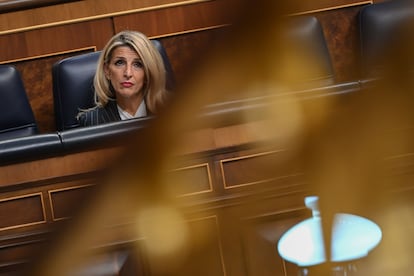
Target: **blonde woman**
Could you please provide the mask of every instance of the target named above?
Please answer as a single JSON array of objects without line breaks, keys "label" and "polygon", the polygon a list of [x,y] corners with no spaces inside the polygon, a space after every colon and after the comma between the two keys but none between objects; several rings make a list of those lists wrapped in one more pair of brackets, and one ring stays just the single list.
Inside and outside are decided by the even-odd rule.
[{"label": "blonde woman", "polygon": [[160,107],[165,103],[168,92],[166,88],[166,70],[161,56],[159,52],[153,44],[144,34],[134,31],[122,31],[111,38],[102,51],[98,61],[96,73],[94,79],[95,98],[96,106],[90,109],[82,111],[78,114],[78,119],[81,126],[90,126],[105,123],[147,116],[156,114]]}]

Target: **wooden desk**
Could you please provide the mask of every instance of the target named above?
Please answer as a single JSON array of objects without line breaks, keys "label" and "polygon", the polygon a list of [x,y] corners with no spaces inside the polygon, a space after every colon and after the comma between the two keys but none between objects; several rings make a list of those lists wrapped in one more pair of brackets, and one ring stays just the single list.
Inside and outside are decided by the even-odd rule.
[{"label": "wooden desk", "polygon": [[[62,226],[71,233],[77,229],[83,238],[73,235],[62,243],[84,245],[93,253],[105,253],[103,258],[120,269],[117,273],[121,275],[154,275],[161,274],[160,268],[169,268],[171,275],[216,275],[231,276],[254,275],[297,275],[296,267],[282,260],[277,254],[276,245],[279,238],[287,229],[310,215],[303,202],[304,197],[317,191],[318,186],[313,185],[307,171],[308,156],[288,139],[275,139],[269,144],[271,136],[263,134],[270,121],[257,119],[249,121],[201,128],[185,133],[166,163],[158,168],[163,168],[151,182],[147,182],[148,178],[128,178],[119,172],[129,172],[131,176],[138,176],[130,168],[139,168],[121,147],[115,147],[81,151],[33,161],[10,164],[0,167],[0,271],[14,271],[37,255],[42,248],[51,244],[53,235]],[[137,231],[137,216],[149,206],[164,203],[181,214],[188,232],[185,250],[166,256],[154,256],[149,249],[150,238]],[[384,190],[377,188],[376,193],[385,192],[393,199],[412,199],[413,191],[410,179],[412,154],[398,148],[385,162],[392,173],[391,186]],[[301,94],[303,100],[320,99],[324,94],[320,90]],[[76,212],[78,207],[95,201],[99,203],[93,208],[81,213],[79,220]],[[54,267],[62,251],[51,251],[52,255],[44,265]],[[361,190],[361,196],[372,188],[369,184]],[[116,166],[120,160],[130,160],[123,166]],[[120,256],[127,251],[127,261],[122,262]],[[90,261],[91,266],[100,267],[102,263]],[[98,228],[94,223],[103,221],[105,226]],[[161,233],[168,233],[173,230],[166,226]]]}]

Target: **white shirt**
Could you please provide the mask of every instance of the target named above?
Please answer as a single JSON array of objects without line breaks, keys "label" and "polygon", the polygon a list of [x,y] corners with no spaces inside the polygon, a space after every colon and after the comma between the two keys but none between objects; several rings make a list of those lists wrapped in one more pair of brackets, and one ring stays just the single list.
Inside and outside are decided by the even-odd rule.
[{"label": "white shirt", "polygon": [[118,105],[117,106],[118,110],[121,120],[125,120],[135,118],[143,117],[147,116],[146,106],[145,101],[142,101],[135,114],[136,115],[132,115],[125,111]]}]

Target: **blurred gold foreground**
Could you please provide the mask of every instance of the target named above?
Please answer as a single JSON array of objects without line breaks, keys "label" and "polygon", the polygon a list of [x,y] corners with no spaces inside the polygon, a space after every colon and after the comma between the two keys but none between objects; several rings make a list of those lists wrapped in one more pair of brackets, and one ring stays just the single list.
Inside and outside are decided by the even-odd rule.
[{"label": "blurred gold foreground", "polygon": [[[185,135],[200,125],[214,125],[214,121],[202,121],[197,115],[204,105],[237,96],[253,97],[260,93],[270,95],[288,90],[306,70],[312,70],[315,61],[290,57],[277,35],[281,33],[279,21],[291,7],[280,4],[276,1],[240,1],[232,11],[234,22],[222,37],[209,46],[211,51],[203,53],[203,62],[191,69],[186,83],[179,86],[172,103],[151,125],[132,139],[128,140],[125,153],[100,180],[100,188],[91,199],[87,207],[76,217],[71,220],[30,270],[32,275],[46,276],[71,275],[74,269],[89,262],[88,249],[107,234],[107,224],[121,219],[118,214],[128,214],[137,222],[133,233],[128,230],[114,235],[142,236],[153,275],[183,275],[183,267],[192,265],[192,259],[198,256],[188,256],[189,247],[199,246],[199,253],[208,241],[209,237],[207,232],[196,240],[191,235],[187,221],[170,190],[176,180],[167,176],[166,171],[174,166],[174,157],[177,149],[186,144]],[[399,55],[413,55],[408,51],[395,51],[395,56],[389,59],[389,72],[358,95],[354,95],[341,104],[332,99],[321,100],[315,105],[297,100],[294,95],[287,94],[265,107],[261,116],[268,117],[250,131],[259,140],[295,148],[294,156],[304,164],[306,178],[320,197],[320,207],[325,229],[329,228],[333,213],[340,212],[370,214],[382,227],[384,238],[381,244],[382,249],[373,255],[368,265],[362,267],[361,275],[406,275],[414,252],[412,190],[390,193],[390,187],[402,187],[413,180],[410,172],[396,176],[392,170],[396,156],[413,152],[413,82],[410,75],[397,71],[407,69],[398,62],[407,60]],[[245,113],[241,119],[247,122],[258,114]],[[411,163],[414,159],[408,154],[403,160]],[[412,45],[412,37],[405,37],[407,45]],[[329,242],[329,232],[324,239]],[[278,61],[284,60],[282,67]],[[327,271],[320,273],[328,275]]]}]

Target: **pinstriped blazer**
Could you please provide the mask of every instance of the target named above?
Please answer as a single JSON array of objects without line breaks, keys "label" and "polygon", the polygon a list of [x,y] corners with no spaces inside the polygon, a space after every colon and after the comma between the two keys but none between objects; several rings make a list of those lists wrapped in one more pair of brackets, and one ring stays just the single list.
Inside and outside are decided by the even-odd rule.
[{"label": "pinstriped blazer", "polygon": [[95,107],[91,109],[82,112],[78,114],[78,119],[80,126],[92,126],[112,122],[119,121],[121,120],[120,116],[118,112],[116,101],[110,101],[103,107]]}]

